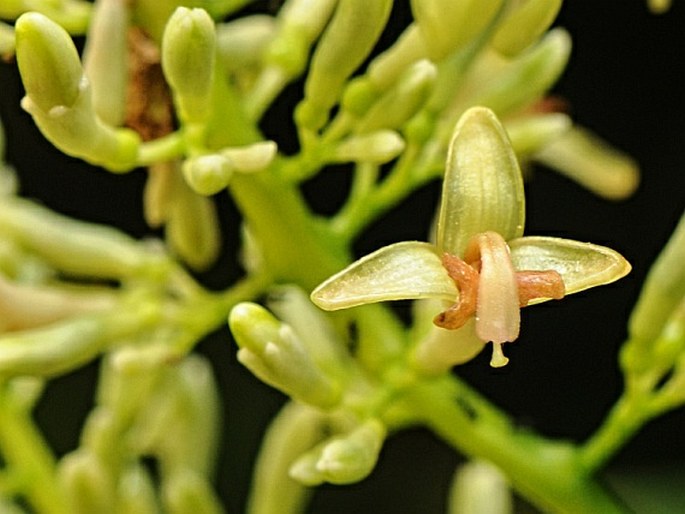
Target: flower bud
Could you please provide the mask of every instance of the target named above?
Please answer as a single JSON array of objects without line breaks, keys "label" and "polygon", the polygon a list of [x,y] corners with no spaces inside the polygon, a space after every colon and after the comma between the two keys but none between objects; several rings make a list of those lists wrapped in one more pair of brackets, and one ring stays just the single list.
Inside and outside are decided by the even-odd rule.
[{"label": "flower bud", "polygon": [[217,53],[220,60],[226,70],[237,70],[258,62],[269,43],[275,36],[277,28],[275,19],[271,16],[265,15],[251,15],[217,25],[216,29],[217,45]]},{"label": "flower bud", "polygon": [[683,215],[671,237],[650,269],[638,300],[629,320],[629,337],[648,346],[659,336],[668,318],[685,296],[685,230],[685,215]]},{"label": "flower bud", "polygon": [[381,129],[391,129],[396,130],[402,127],[424,104],[432,90],[437,74],[436,67],[426,60],[421,60],[410,67],[402,76],[394,87],[377,100],[357,125],[357,131],[361,133],[371,132]]},{"label": "flower bud", "polygon": [[167,256],[152,251],[145,245],[138,242],[116,229],[71,219],[29,201],[18,198],[9,198],[0,203],[0,234],[36,254],[56,268],[68,274],[101,278],[117,279],[139,274],[158,276],[169,270]]},{"label": "flower bud", "polygon": [[116,497],[114,479],[106,464],[98,459],[96,455],[87,451],[78,451],[65,457],[59,466],[58,475],[62,488],[66,492],[71,514],[90,514],[96,512],[104,514],[113,514]]},{"label": "flower bud", "polygon": [[543,148],[548,144],[559,138],[569,130],[572,126],[572,121],[570,117],[565,114],[557,113],[549,113],[538,115],[526,116],[519,118],[515,118],[505,123],[505,127],[513,148],[518,158],[527,157]]},{"label": "flower bud", "polygon": [[214,78],[216,54],[216,35],[213,21],[205,10],[197,8],[191,9],[178,7],[167,23],[162,40],[162,65],[165,76],[173,91],[181,119],[186,122],[203,122],[208,115],[211,105],[211,91]]},{"label": "flower bud", "polygon": [[229,317],[229,325],[239,347],[238,360],[264,382],[303,402],[323,408],[330,408],[339,402],[341,394],[340,385],[320,369],[307,351],[306,347],[290,326],[281,323],[265,309],[255,304],[241,303],[233,308]]},{"label": "flower bud", "polygon": [[193,191],[201,195],[209,196],[219,192],[227,186],[233,174],[234,170],[229,159],[222,155],[216,154],[208,154],[189,158],[184,161],[182,167],[183,174],[186,181]]},{"label": "flower bud", "polygon": [[64,108],[72,107],[81,94],[82,69],[78,53],[68,33],[62,27],[45,16],[34,12],[21,15],[15,24],[17,61],[27,95],[38,108],[46,113],[57,107]]},{"label": "flower bud", "polygon": [[142,465],[133,464],[123,471],[119,481],[117,492],[118,496],[117,507],[117,514],[159,514],[159,508],[153,482],[148,472]]},{"label": "flower bud", "polygon": [[319,445],[296,461],[290,471],[291,476],[306,485],[314,486],[325,482],[342,485],[357,482],[367,477],[373,470],[375,466],[386,435],[386,429],[382,423],[375,419],[369,419],[348,433],[330,438]]},{"label": "flower bud", "polygon": [[393,85],[410,65],[428,56],[428,51],[420,29],[415,22],[410,24],[390,48],[379,55],[369,64],[368,75],[370,81],[377,90],[384,91]]},{"label": "flower bud", "polygon": [[8,60],[15,52],[15,34],[14,30],[10,25],[0,22],[0,58]]},{"label": "flower bud", "polygon": [[95,4],[83,54],[83,67],[92,87],[92,105],[98,117],[111,126],[119,126],[124,123],[126,108],[128,51],[127,34],[129,22],[129,9],[127,0],[98,0]]},{"label": "flower bud", "polygon": [[474,461],[463,465],[458,469],[454,476],[450,493],[449,506],[449,513],[454,514],[511,514],[513,511],[512,496],[504,476],[497,468],[487,462],[479,461]]},{"label": "flower bud", "polygon": [[205,269],[215,262],[220,250],[220,234],[218,217],[215,205],[211,199],[195,194],[181,177],[175,177],[173,200],[170,204],[166,227],[166,235],[172,249],[192,268],[198,270]]},{"label": "flower bud", "polygon": [[371,133],[350,137],[342,141],[336,146],[332,156],[333,162],[363,162],[377,164],[382,164],[390,161],[398,156],[405,149],[405,143],[399,134],[391,130],[380,130]]},{"label": "flower bud", "polygon": [[[539,43],[510,62],[504,64],[495,62],[490,72],[486,63],[482,63],[482,75],[474,78],[480,86],[476,88],[475,93],[465,98],[460,97],[452,108],[458,111],[473,105],[481,105],[489,108],[502,117],[535,101],[551,87],[566,67],[571,49],[571,40],[567,32],[558,28],[549,32]],[[481,87],[486,79],[488,86]],[[465,85],[464,90],[470,90]]]},{"label": "flower bud", "polygon": [[162,482],[162,500],[165,512],[169,514],[221,514],[223,510],[218,499],[211,486],[209,480],[189,470],[177,471]]},{"label": "flower bud", "polygon": [[514,8],[498,26],[491,43],[495,50],[506,56],[511,57],[516,55],[535,42],[550,26],[561,8],[562,0],[529,0]]},{"label": "flower bud", "polygon": [[588,131],[578,127],[574,127],[553,140],[534,155],[534,159],[556,170],[602,197],[607,199],[618,200],[625,199],[635,191],[639,183],[639,171],[637,163],[627,155],[611,147],[603,140]]},{"label": "flower bud", "polygon": [[411,6],[414,17],[424,40],[431,59],[437,62],[467,45],[483,31],[498,13],[502,5],[502,0],[431,0],[411,0]]},{"label": "flower bud", "polygon": [[295,111],[296,119],[299,125],[315,131],[322,127],[327,122],[329,110],[339,101],[345,82],[369,54],[381,33],[389,16],[392,5],[391,0],[378,0],[371,2],[364,0],[340,0],[332,19],[321,38],[314,52],[305,84],[305,98]]}]

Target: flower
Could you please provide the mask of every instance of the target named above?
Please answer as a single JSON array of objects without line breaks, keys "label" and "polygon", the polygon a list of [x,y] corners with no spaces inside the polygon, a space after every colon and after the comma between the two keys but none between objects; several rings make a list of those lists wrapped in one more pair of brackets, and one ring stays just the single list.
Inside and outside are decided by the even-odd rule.
[{"label": "flower", "polygon": [[507,135],[493,112],[483,107],[474,107],[465,112],[457,125],[449,147],[435,244],[413,241],[390,244],[360,259],[319,285],[311,294],[312,301],[322,309],[335,310],[388,300],[434,298],[449,302],[449,306],[434,318],[434,324],[449,331],[458,329],[475,317],[475,334],[484,343],[493,342],[492,366],[503,366],[509,361],[502,353],[501,344],[516,340],[519,334],[520,308],[618,280],[630,271],[630,264],[614,250],[593,244],[552,237],[523,237],[525,202],[521,172]]}]

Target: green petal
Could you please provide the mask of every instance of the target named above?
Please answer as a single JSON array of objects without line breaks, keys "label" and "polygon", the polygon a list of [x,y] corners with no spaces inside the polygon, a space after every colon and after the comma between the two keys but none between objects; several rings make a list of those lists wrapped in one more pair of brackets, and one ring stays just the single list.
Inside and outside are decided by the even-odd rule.
[{"label": "green petal", "polygon": [[501,124],[492,111],[482,107],[474,107],[465,112],[457,125],[449,150],[442,194],[442,204],[439,217],[437,241],[438,248],[457,256],[463,256],[469,241],[476,234],[488,231],[498,232],[506,241],[523,235],[525,215],[525,202],[521,172],[509,139]]},{"label": "green petal", "polygon": [[321,308],[327,310],[337,310],[375,302],[405,299],[440,298],[453,301],[459,295],[455,285],[442,264],[439,251],[433,244],[419,242],[402,242],[384,247],[358,260],[317,287],[311,294],[312,301]]},{"label": "green petal", "polygon": [[615,251],[607,247],[565,239],[549,237],[523,237],[509,242],[513,264],[518,271],[529,270],[556,270],[562,277],[567,295],[593,287],[607,284],[615,281],[623,277],[630,272],[631,266],[625,258]]}]

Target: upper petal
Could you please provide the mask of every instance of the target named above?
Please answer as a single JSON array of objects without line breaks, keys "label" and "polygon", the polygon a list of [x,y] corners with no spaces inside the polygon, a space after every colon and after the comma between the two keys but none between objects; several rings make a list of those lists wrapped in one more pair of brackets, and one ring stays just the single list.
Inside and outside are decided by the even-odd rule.
[{"label": "upper petal", "polygon": [[494,113],[484,107],[474,107],[465,112],[458,123],[449,148],[443,187],[437,234],[437,244],[440,249],[457,256],[463,256],[470,239],[477,234],[489,231],[497,232],[507,240],[522,236],[525,216],[525,202],[521,172],[508,136]]},{"label": "upper petal", "polygon": [[327,310],[337,310],[375,302],[405,299],[438,298],[454,301],[458,294],[458,290],[442,264],[439,251],[434,245],[422,242],[401,242],[384,247],[360,259],[319,285],[311,294],[312,301],[321,308]]},{"label": "upper petal", "polygon": [[589,243],[551,237],[522,237],[508,242],[511,252],[513,264],[517,270],[556,270],[563,278],[566,295],[593,287],[610,283],[623,277],[630,272],[631,266],[626,259],[617,252],[609,248]]}]

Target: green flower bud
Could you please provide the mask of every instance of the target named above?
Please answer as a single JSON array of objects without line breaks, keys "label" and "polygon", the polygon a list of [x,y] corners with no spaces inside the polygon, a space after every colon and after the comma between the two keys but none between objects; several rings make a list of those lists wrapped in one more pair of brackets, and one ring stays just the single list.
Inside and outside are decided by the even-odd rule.
[{"label": "green flower bud", "polygon": [[350,484],[364,479],[372,472],[376,464],[386,433],[385,426],[379,421],[375,419],[369,419],[349,433],[331,438],[319,445],[296,461],[291,468],[290,475],[304,484],[312,486],[326,482],[334,484]]},{"label": "green flower bud", "polygon": [[452,514],[512,514],[513,508],[512,495],[505,478],[501,472],[491,464],[481,461],[473,461],[461,466],[455,474],[450,491],[449,507],[448,511]]},{"label": "green flower bud", "polygon": [[492,39],[492,46],[503,55],[511,57],[516,55],[535,42],[550,26],[561,8],[562,0],[529,0],[513,9],[499,25]]},{"label": "green flower bud", "polygon": [[229,159],[219,154],[208,154],[187,159],[182,166],[182,171],[185,179],[189,186],[197,193],[202,195],[209,196],[219,192],[227,186],[233,174],[234,170]]},{"label": "green flower bud", "polygon": [[303,402],[323,408],[329,408],[339,403],[341,392],[338,383],[322,371],[313,360],[306,347],[290,326],[281,323],[266,310],[255,304],[243,303],[234,307],[229,317],[229,325],[239,347],[238,360],[264,382]]},{"label": "green flower bud", "polygon": [[640,296],[629,320],[629,337],[646,345],[651,344],[660,334],[669,316],[685,297],[685,231],[685,215],[683,215],[670,239],[649,271]]},{"label": "green flower bud", "polygon": [[217,45],[217,54],[225,70],[238,70],[258,62],[271,40],[275,38],[277,28],[276,21],[272,16],[264,15],[251,15],[217,25],[216,29]]},{"label": "green flower bud", "polygon": [[384,91],[394,84],[409,66],[422,59],[428,57],[428,50],[421,32],[416,23],[412,23],[400,36],[391,47],[378,56],[370,63],[368,71],[369,80],[379,91]]},{"label": "green flower bud", "polygon": [[505,123],[505,127],[511,141],[512,146],[518,158],[527,157],[543,148],[548,144],[556,140],[566,133],[572,126],[572,121],[570,117],[564,114],[558,113],[545,114],[515,118]]},{"label": "green flower bud", "polygon": [[332,153],[331,157],[334,162],[363,162],[377,164],[382,164],[390,161],[399,156],[405,147],[405,143],[399,134],[391,130],[381,130],[371,133],[350,137],[344,140],[337,145]]},{"label": "green flower bud", "polygon": [[46,113],[55,108],[69,108],[73,106],[81,94],[82,86],[82,69],[77,51],[68,33],[60,26],[43,15],[34,12],[21,15],[15,24],[17,61],[27,95],[38,108]]},{"label": "green flower bud", "polygon": [[115,500],[116,496],[114,479],[107,465],[95,455],[87,451],[79,451],[65,457],[60,464],[58,471],[58,478],[63,489],[66,493],[71,514],[91,514],[95,512],[105,514],[114,514]]},{"label": "green flower bud", "polygon": [[95,4],[83,54],[83,67],[92,87],[92,105],[98,117],[111,126],[119,126],[124,123],[126,108],[128,51],[127,36],[129,21],[129,9],[127,0],[98,0]]},{"label": "green flower bud", "polygon": [[166,227],[166,234],[171,248],[192,268],[198,270],[205,269],[215,262],[220,250],[220,233],[216,207],[212,199],[201,196],[192,191],[181,177],[176,177],[174,183],[173,200],[170,204]]},{"label": "green flower bud", "polygon": [[428,49],[430,58],[437,62],[465,46],[480,34],[497,15],[503,4],[503,0],[427,0],[411,0],[411,7],[417,24]]},{"label": "green flower bud", "polygon": [[542,163],[558,171],[603,198],[614,200],[620,200],[629,197],[637,188],[640,179],[638,164],[627,155],[611,147],[599,137],[580,127],[574,127],[550,142],[533,156],[534,160]]},{"label": "green flower bud", "polygon": [[148,308],[141,308],[136,313],[114,311],[100,314],[85,315],[54,323],[46,327],[7,333],[0,337],[0,376],[11,376],[30,375],[46,377],[58,375],[73,370],[96,357],[108,344],[132,333],[147,325],[157,315]]},{"label": "green flower bud", "polygon": [[667,12],[670,8],[673,0],[647,0],[648,6],[652,13],[657,14],[661,14]]},{"label": "green flower bud", "polygon": [[21,105],[30,114],[45,137],[66,154],[84,159],[93,164],[101,165],[113,171],[126,171],[135,167],[140,143],[139,135],[130,129],[115,129],[105,124],[98,118],[92,105],[90,85],[83,73],[75,46],[64,29],[44,16],[36,13],[28,13],[20,17],[16,24],[17,38],[17,59],[21,75],[27,94]]},{"label": "green flower bud", "polygon": [[13,28],[9,25],[0,21],[0,58],[7,59],[14,54],[15,50],[15,33]]},{"label": "green flower bud", "polygon": [[201,476],[189,470],[177,472],[162,481],[162,500],[165,511],[169,514],[222,514],[223,510],[219,501],[208,480]]},{"label": "green flower bud", "polygon": [[208,115],[211,105],[211,93],[215,70],[216,50],[216,36],[213,19],[202,9],[191,9],[178,7],[167,23],[162,40],[162,65],[165,76],[171,87],[182,119],[186,122],[203,122]]},{"label": "green flower bud", "polygon": [[124,470],[118,484],[117,493],[118,497],[117,504],[117,514],[158,514],[159,512],[154,485],[151,477],[146,469],[140,465],[134,464]]},{"label": "green flower bud", "polygon": [[296,119],[300,126],[316,131],[326,123],[329,110],[339,101],[345,83],[350,76],[359,66],[368,55],[383,30],[392,6],[392,0],[379,0],[372,2],[364,0],[340,0],[332,19],[321,38],[312,57],[310,69],[305,84],[305,98],[296,111]]},{"label": "green flower bud", "polygon": [[[480,73],[473,77],[473,84],[478,84],[474,93],[464,98],[458,97],[452,109],[458,112],[473,105],[481,105],[489,108],[502,117],[535,101],[551,87],[566,67],[571,49],[571,40],[567,32],[559,28],[549,32],[539,43],[510,62],[503,63],[495,59],[492,63],[480,62]],[[463,85],[463,91],[473,91],[471,81]],[[487,81],[488,86],[482,86]]]},{"label": "green flower bud", "polygon": [[436,67],[426,60],[422,60],[412,65],[402,76],[397,84],[377,101],[360,121],[356,130],[361,133],[371,132],[381,129],[391,129],[396,130],[400,128],[424,105],[430,94],[437,75]]},{"label": "green flower bud", "polygon": [[56,268],[68,274],[115,279],[138,275],[159,276],[169,270],[169,263],[166,256],[150,250],[147,246],[138,242],[116,229],[71,219],[26,200],[18,198],[6,198],[0,205],[0,234],[39,256]]},{"label": "green flower bud", "polygon": [[299,512],[303,510],[310,491],[289,476],[288,471],[295,459],[321,441],[324,437],[328,427],[323,414],[318,410],[297,402],[289,402],[281,410],[270,424],[263,439],[253,476],[253,483],[247,511],[253,514],[272,514],[280,512]]}]

